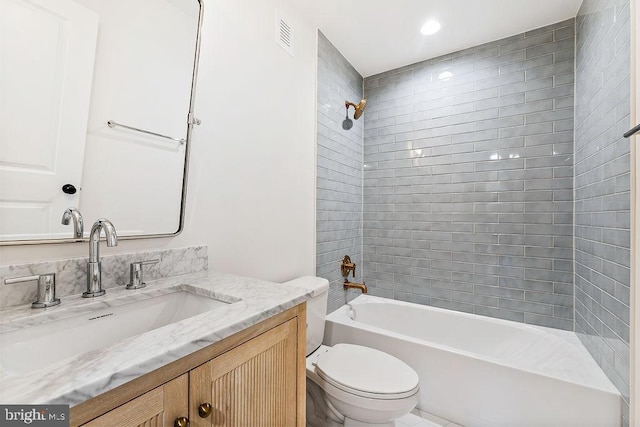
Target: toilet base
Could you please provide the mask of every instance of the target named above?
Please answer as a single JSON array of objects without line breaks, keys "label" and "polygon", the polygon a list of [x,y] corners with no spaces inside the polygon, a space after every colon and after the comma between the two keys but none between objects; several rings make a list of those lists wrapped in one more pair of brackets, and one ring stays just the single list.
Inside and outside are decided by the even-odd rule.
[{"label": "toilet base", "polygon": [[[326,401],[323,390],[311,380],[307,379],[306,384],[306,427],[340,427],[344,425],[337,414],[330,410]],[[335,417],[337,419],[332,419],[329,415],[331,412]]]}]

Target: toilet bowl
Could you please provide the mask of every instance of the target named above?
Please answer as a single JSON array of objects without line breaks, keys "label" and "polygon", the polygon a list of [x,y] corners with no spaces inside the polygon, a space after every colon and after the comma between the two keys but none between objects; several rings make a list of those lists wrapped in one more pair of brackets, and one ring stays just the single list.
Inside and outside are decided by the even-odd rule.
[{"label": "toilet bowl", "polygon": [[312,298],[307,303],[307,356],[306,360],[307,382],[307,426],[318,427],[377,425],[375,426],[394,426],[393,420],[410,412],[418,402],[419,378],[416,372],[406,364],[393,356],[378,350],[362,346],[349,344],[337,344],[332,347],[321,345],[323,336],[329,283],[326,279],[308,276],[296,279],[285,283],[312,291]]},{"label": "toilet bowl", "polygon": [[366,347],[348,344],[338,344],[333,347],[321,346],[307,358],[307,383],[312,382],[322,390],[329,410],[326,414],[332,421],[346,425],[366,423],[370,425],[392,425],[393,420],[406,414],[414,408],[418,401],[419,379],[415,371],[403,362],[387,353]]}]

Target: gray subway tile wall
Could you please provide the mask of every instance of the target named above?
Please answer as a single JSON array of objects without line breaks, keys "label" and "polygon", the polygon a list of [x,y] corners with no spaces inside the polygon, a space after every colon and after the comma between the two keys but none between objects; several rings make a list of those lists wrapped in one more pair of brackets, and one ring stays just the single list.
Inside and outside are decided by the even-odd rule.
[{"label": "gray subway tile wall", "polygon": [[630,194],[629,190],[630,176],[629,142],[621,136],[630,126],[630,0],[613,0],[605,2],[594,0],[584,0],[576,18],[576,76],[575,143],[575,320],[576,332],[599,365],[621,392],[625,401],[624,414],[628,415],[629,390],[630,326],[630,253]]},{"label": "gray subway tile wall", "polygon": [[[366,78],[364,85],[369,104],[364,116],[363,247],[364,275],[371,294],[505,319],[569,330],[573,329],[573,161],[574,19]],[[610,234],[610,239],[624,240],[625,236]],[[615,164],[610,169],[624,169],[625,164]]]},{"label": "gray subway tile wall", "polygon": [[[330,280],[328,308],[329,312],[333,311],[346,303],[357,295],[356,291],[345,292],[342,287],[343,278],[340,274],[340,262],[344,255],[349,255],[356,264],[358,276],[362,270],[361,256],[362,250],[362,200],[363,118],[353,122],[353,127],[349,130],[343,130],[342,123],[345,117],[345,99],[357,104],[363,96],[363,78],[328,40],[322,33],[318,32],[317,101],[317,156],[316,237],[316,275]],[[349,116],[353,121],[353,108],[349,109]]]}]

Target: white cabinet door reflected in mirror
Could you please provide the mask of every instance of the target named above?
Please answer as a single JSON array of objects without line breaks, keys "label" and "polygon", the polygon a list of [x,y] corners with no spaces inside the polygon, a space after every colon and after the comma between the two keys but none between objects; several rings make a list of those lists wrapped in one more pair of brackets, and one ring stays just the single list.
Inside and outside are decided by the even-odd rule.
[{"label": "white cabinet door reflected in mirror", "polygon": [[[0,244],[18,244],[28,240],[73,239],[73,227],[60,224],[62,213],[69,207],[78,207],[88,225],[101,216],[110,219],[121,237],[173,234],[181,230],[184,174],[190,128],[187,122],[190,109],[196,52],[200,3],[194,0],[0,0]],[[108,120],[171,138],[175,140],[117,126],[107,127]],[[61,189],[64,184],[73,184],[78,192],[66,195]]]}]

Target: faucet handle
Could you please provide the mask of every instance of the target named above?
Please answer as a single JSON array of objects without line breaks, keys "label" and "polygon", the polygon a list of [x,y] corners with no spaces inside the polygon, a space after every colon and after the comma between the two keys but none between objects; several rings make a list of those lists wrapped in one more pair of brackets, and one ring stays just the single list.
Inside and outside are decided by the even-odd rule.
[{"label": "faucet handle", "polygon": [[146,265],[156,264],[160,262],[160,259],[152,259],[154,260],[142,261],[134,262],[130,264],[130,284],[126,285],[126,289],[136,289],[145,288],[146,284],[143,279],[143,266]]},{"label": "faucet handle", "polygon": [[37,294],[37,299],[32,304],[31,308],[44,308],[54,306],[60,304],[60,299],[55,297],[55,273],[47,273],[47,274],[27,276],[5,279],[5,285],[33,281],[38,281]]},{"label": "faucet handle", "polygon": [[345,255],[341,263],[341,270],[342,276],[346,279],[348,276],[350,271],[355,279],[356,264],[352,262],[349,256]]}]

